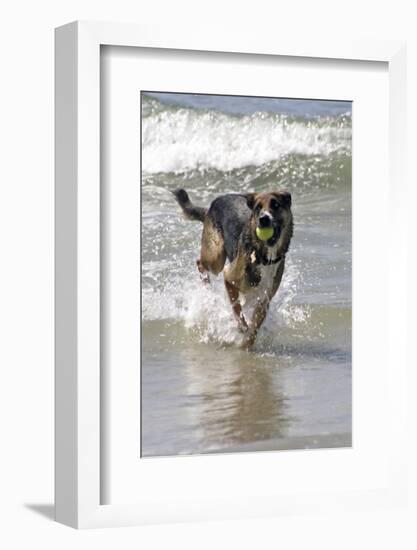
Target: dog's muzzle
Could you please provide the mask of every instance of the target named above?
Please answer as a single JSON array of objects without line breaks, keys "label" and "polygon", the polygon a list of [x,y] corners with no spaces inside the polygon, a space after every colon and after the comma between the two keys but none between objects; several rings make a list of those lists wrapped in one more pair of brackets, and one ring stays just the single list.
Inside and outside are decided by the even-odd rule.
[{"label": "dog's muzzle", "polygon": [[260,228],[267,228],[272,226],[272,222],[271,218],[268,214],[264,214],[260,216],[258,222]]}]

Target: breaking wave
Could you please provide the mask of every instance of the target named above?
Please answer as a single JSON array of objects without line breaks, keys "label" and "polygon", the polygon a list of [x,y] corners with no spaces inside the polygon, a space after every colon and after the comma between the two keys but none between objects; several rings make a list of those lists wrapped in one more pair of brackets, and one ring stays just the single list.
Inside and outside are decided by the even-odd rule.
[{"label": "breaking wave", "polygon": [[142,168],[144,173],[149,174],[213,169],[225,172],[249,166],[259,166],[278,160],[287,155],[328,156],[336,153],[351,154],[351,117],[349,113],[336,116],[297,117],[277,113],[259,112],[248,115],[234,115],[212,110],[191,108],[171,105],[167,107],[156,99],[144,96],[143,100],[142,115]]}]

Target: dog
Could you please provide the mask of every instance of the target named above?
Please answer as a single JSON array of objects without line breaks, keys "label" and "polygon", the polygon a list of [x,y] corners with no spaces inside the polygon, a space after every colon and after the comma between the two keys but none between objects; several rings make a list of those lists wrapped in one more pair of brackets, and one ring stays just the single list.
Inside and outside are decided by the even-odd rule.
[{"label": "dog", "polygon": [[[285,259],[293,234],[292,198],[288,191],[221,195],[214,200],[208,208],[193,205],[185,189],[178,189],[172,192],[186,219],[203,222],[200,258],[196,262],[199,271],[204,282],[210,282],[209,273],[216,275],[223,271],[225,287],[240,331],[245,334],[242,347],[248,350],[253,347],[259,330],[266,317],[270,302],[278,290],[284,273]],[[251,320],[247,321],[242,310],[241,296],[254,298],[255,304]],[[259,229],[271,228],[274,232],[268,240],[259,240],[256,229],[261,236]]]}]

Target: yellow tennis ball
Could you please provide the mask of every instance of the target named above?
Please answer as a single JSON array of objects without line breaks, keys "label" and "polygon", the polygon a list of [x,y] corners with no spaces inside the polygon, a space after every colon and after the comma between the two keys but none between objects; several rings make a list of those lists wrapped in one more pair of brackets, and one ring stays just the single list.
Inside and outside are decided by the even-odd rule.
[{"label": "yellow tennis ball", "polygon": [[256,234],[259,239],[263,241],[267,241],[268,240],[272,237],[274,233],[274,229],[271,227],[263,228],[257,227],[256,230]]}]

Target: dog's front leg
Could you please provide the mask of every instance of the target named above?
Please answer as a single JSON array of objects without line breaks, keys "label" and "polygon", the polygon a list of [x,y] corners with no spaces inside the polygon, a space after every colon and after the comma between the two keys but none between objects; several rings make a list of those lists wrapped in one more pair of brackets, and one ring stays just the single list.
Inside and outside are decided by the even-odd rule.
[{"label": "dog's front leg", "polygon": [[243,342],[241,347],[248,350],[253,347],[256,339],[257,334],[260,328],[266,317],[269,306],[269,300],[265,300],[258,303],[255,307],[252,318],[248,333]]},{"label": "dog's front leg", "polygon": [[241,332],[248,332],[248,326],[242,311],[241,305],[239,301],[239,290],[232,284],[225,280],[225,285],[232,307],[233,311],[238,323],[238,327]]}]

